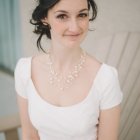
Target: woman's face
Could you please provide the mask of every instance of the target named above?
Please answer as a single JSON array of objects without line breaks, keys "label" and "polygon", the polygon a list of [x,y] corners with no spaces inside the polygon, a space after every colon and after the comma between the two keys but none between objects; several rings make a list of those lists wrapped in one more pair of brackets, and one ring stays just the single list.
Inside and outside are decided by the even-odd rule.
[{"label": "woman's face", "polygon": [[53,8],[48,11],[48,15],[47,18],[44,19],[44,22],[47,22],[51,27],[51,36],[53,44],[59,44],[65,46],[79,46],[85,37],[88,30],[89,24],[89,13],[87,0],[60,0]]}]

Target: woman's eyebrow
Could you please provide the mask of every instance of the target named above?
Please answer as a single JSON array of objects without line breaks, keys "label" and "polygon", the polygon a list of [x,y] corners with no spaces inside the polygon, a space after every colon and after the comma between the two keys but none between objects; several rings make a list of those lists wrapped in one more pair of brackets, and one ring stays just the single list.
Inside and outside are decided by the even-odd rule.
[{"label": "woman's eyebrow", "polygon": [[55,13],[59,12],[64,13],[69,13],[67,11],[63,10],[57,10],[59,11],[55,11]]},{"label": "woman's eyebrow", "polygon": [[[55,13],[59,12],[64,13],[70,13],[68,11],[62,10],[57,10],[59,11],[55,11]],[[89,9],[85,8],[81,10],[78,12],[89,11],[87,10]]]},{"label": "woman's eyebrow", "polygon": [[90,10],[86,8],[81,10],[78,12],[88,11]]}]

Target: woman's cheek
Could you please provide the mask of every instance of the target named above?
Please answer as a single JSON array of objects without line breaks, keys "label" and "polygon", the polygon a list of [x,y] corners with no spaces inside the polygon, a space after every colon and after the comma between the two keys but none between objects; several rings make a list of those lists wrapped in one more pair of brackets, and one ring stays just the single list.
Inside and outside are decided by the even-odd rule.
[{"label": "woman's cheek", "polygon": [[66,24],[63,23],[59,21],[53,21],[52,24],[53,22],[52,27],[52,29],[56,30],[56,32],[59,31],[63,31],[63,29],[64,29]]},{"label": "woman's cheek", "polygon": [[85,30],[88,30],[89,26],[89,21],[85,21],[87,22],[83,22],[83,26]]}]

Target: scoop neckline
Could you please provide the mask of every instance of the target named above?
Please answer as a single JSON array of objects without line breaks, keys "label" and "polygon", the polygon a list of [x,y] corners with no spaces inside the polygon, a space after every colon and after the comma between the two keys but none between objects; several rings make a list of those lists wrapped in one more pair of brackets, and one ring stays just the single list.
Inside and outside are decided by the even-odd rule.
[{"label": "scoop neckline", "polygon": [[81,105],[85,103],[91,95],[92,93],[92,91],[95,86],[95,84],[103,67],[104,67],[105,63],[102,62],[102,63],[96,74],[96,75],[92,82],[91,86],[87,95],[84,99],[79,102],[72,105],[64,106],[58,106],[53,104],[49,102],[39,95],[38,91],[37,90],[31,77],[32,66],[31,68],[32,64],[32,60],[33,56],[30,57],[30,62],[29,73],[30,71],[29,75],[29,79],[31,83],[34,90],[35,94],[39,99],[41,102],[50,107],[56,109],[64,109],[62,110],[67,109],[69,109],[76,108]]}]

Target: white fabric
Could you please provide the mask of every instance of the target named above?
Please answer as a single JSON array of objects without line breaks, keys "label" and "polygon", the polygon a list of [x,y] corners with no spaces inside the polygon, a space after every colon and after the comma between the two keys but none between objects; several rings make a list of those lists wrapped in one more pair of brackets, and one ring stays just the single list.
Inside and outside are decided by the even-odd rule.
[{"label": "white fabric", "polygon": [[32,123],[38,131],[41,140],[97,140],[97,127],[99,115],[100,110],[104,109],[108,109],[113,107],[121,103],[122,99],[122,91],[121,91],[118,79],[118,74],[117,69],[104,63],[103,63],[98,72],[96,76],[92,86],[86,98],[81,102],[71,106],[64,107],[60,107],[53,105],[49,103],[39,96],[37,92],[31,79],[31,64],[32,56],[27,58],[21,58],[18,62],[15,71],[15,87],[18,94],[24,98],[28,100],[28,108],[30,119]]}]

